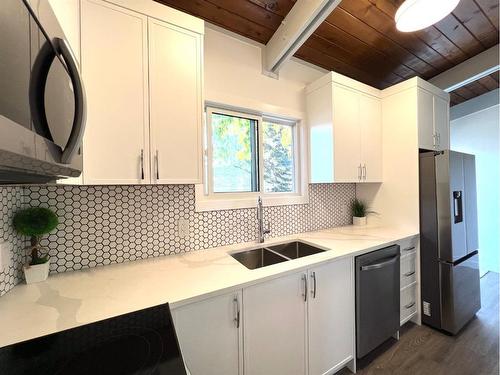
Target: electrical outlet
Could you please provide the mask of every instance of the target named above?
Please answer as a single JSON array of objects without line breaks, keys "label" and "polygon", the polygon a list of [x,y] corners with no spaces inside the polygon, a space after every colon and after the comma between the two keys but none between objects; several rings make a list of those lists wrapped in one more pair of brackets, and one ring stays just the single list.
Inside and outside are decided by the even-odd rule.
[{"label": "electrical outlet", "polygon": [[12,246],[13,245],[6,241],[1,243],[0,244],[0,272],[1,272],[9,268],[12,264]]},{"label": "electrical outlet", "polygon": [[345,203],[343,206],[342,204],[341,213],[344,216],[348,214],[348,207]]},{"label": "electrical outlet", "polygon": [[189,220],[180,218],[178,222],[178,231],[179,237],[184,238],[188,238],[189,236],[189,227],[190,225]]}]

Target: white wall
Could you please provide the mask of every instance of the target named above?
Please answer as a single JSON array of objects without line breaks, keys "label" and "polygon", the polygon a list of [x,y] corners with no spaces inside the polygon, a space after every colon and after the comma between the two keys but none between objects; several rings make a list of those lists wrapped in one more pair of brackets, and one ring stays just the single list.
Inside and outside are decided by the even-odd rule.
[{"label": "white wall", "polygon": [[451,121],[451,149],[476,155],[476,167],[479,235],[480,263],[481,273],[488,271],[500,272],[500,259],[500,158],[499,139],[500,135],[499,116],[499,104],[464,116]]},{"label": "white wall", "polygon": [[278,80],[262,74],[262,66],[261,45],[223,30],[212,25],[206,24],[204,48],[204,60],[205,68],[204,86],[205,100],[222,104],[245,108],[263,112],[296,118],[304,118],[306,109],[305,102],[305,86],[311,82],[324,75],[326,71],[319,68],[315,68],[293,60],[286,63],[280,72]]}]

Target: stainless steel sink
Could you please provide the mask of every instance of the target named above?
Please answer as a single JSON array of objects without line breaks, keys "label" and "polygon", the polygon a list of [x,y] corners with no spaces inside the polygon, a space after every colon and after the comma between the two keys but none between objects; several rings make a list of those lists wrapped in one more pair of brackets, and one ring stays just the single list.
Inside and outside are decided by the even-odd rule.
[{"label": "stainless steel sink", "polygon": [[232,254],[230,255],[249,269],[255,269],[279,263],[290,260],[264,248],[259,248],[257,249],[249,250]]},{"label": "stainless steel sink", "polygon": [[232,257],[249,269],[256,269],[290,260],[323,252],[326,251],[305,243],[297,241],[287,243],[264,247],[231,254]]},{"label": "stainless steel sink", "polygon": [[297,241],[267,247],[274,252],[284,256],[290,259],[295,259],[315,254],[320,253],[326,251],[324,250],[305,243]]}]

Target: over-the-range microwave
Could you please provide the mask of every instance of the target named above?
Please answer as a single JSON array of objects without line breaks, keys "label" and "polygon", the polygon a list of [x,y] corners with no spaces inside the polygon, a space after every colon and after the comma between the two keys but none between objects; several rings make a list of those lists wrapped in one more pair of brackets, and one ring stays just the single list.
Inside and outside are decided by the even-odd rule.
[{"label": "over-the-range microwave", "polygon": [[48,0],[2,0],[0,8],[0,184],[39,183],[51,182],[64,177],[76,177],[81,174],[82,164],[81,143],[85,125],[86,114],[85,93],[76,60],[65,38],[56,16]]}]

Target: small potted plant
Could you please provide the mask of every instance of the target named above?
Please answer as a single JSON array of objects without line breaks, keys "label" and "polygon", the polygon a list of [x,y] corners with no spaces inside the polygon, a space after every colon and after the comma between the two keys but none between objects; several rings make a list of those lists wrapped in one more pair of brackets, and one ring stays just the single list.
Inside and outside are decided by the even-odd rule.
[{"label": "small potted plant", "polygon": [[352,203],[351,208],[352,213],[353,217],[353,225],[357,226],[361,226],[366,225],[367,221],[366,215],[369,213],[372,213],[372,211],[368,211],[366,203],[356,198]]},{"label": "small potted plant", "polygon": [[21,234],[30,237],[30,245],[25,249],[29,251],[31,258],[24,268],[25,279],[27,284],[39,282],[47,279],[49,272],[50,261],[48,251],[39,245],[42,236],[49,233],[55,229],[59,223],[56,214],[48,208],[38,207],[31,207],[23,210],[16,213],[13,220],[13,225],[16,231]]}]

